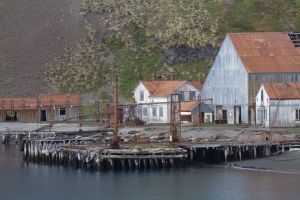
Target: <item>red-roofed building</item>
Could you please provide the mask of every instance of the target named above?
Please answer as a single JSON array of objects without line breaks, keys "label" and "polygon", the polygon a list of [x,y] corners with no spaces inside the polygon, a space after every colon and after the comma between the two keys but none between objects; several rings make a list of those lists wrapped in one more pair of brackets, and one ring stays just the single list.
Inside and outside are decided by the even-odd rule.
[{"label": "red-roofed building", "polygon": [[78,117],[79,113],[79,107],[80,101],[78,95],[62,94],[42,94],[37,97],[19,98],[6,98],[0,99],[0,121],[9,121],[30,122],[34,122],[38,123],[41,122],[60,121],[65,120],[70,118],[74,118]]},{"label": "red-roofed building", "polygon": [[227,122],[231,124],[249,123],[254,125],[256,116],[256,95],[262,83],[287,82],[300,82],[300,33],[274,32],[254,32],[252,33],[228,33],[220,48],[219,52],[203,86],[202,98],[212,98],[216,122]]},{"label": "red-roofed building", "polygon": [[[192,100],[194,101],[190,101],[182,102],[181,107],[180,116],[181,122],[202,123],[212,123],[213,112],[209,105],[204,103],[203,101],[201,104],[201,108],[200,108],[198,100]],[[199,111],[199,107],[200,109],[200,114]]]},{"label": "red-roofed building", "polygon": [[257,94],[256,99],[256,117],[257,125],[267,127],[292,127],[300,125],[300,83],[265,83],[261,85],[261,86]]},{"label": "red-roofed building", "polygon": [[199,84],[193,81],[179,81],[140,81],[136,87],[133,92],[134,96],[135,102],[138,105],[137,112],[138,117],[147,123],[170,123],[170,99],[172,94],[180,94],[182,102],[186,101],[195,100],[197,99],[200,92],[200,88],[202,88],[202,85],[199,81]]}]

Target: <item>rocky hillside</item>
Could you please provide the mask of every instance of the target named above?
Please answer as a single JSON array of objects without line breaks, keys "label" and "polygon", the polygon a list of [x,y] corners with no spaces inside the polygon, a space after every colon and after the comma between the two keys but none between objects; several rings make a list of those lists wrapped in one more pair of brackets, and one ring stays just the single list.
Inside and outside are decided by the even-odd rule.
[{"label": "rocky hillside", "polygon": [[3,78],[0,84],[0,96],[23,96],[34,95],[41,92],[57,90],[63,92],[88,93],[97,91],[104,86],[110,84],[112,76],[116,73],[120,74],[121,91],[124,98],[130,98],[131,92],[138,79],[197,79],[203,74],[207,74],[217,52],[220,43],[227,32],[260,31],[300,31],[300,0],[209,0],[159,0],[155,1],[143,0],[62,0],[23,0],[21,4],[16,0],[2,0],[0,4],[0,70]]}]

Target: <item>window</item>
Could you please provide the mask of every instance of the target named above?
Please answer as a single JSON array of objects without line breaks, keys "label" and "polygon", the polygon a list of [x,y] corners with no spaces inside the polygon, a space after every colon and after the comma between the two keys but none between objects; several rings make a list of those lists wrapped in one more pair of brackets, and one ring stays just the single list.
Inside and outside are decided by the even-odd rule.
[{"label": "window", "polygon": [[144,101],[144,91],[140,91],[140,101]]},{"label": "window", "polygon": [[66,109],[64,108],[60,108],[60,115],[66,115]]},{"label": "window", "polygon": [[163,114],[163,107],[159,107],[159,116],[161,116],[162,118]]},{"label": "window", "polygon": [[296,109],[296,117],[295,115],[296,120],[300,120],[300,109]]},{"label": "window", "polygon": [[147,110],[148,111],[147,107],[143,107],[143,116],[148,116]]},{"label": "window", "polygon": [[157,116],[157,111],[155,106],[152,110],[152,114],[153,116]]},{"label": "window", "polygon": [[189,94],[189,100],[194,100],[196,95],[196,92],[194,91],[190,91]]},{"label": "window", "polygon": [[264,97],[263,90],[261,90],[261,100],[263,103]]},{"label": "window", "polygon": [[184,101],[185,100],[184,96],[184,92],[183,91],[179,91],[178,94],[179,94],[178,97],[179,97],[179,101]]}]

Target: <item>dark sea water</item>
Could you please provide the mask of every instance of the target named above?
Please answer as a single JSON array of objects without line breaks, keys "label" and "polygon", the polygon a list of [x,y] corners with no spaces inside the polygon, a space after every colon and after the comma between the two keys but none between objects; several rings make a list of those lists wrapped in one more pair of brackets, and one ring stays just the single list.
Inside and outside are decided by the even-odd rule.
[{"label": "dark sea water", "polygon": [[153,200],[157,199],[170,200],[184,199],[185,200],[201,199],[205,200],[216,199],[251,200],[255,199],[272,200],[291,199],[300,200],[300,173],[287,173],[267,172],[236,169],[224,166],[220,166],[190,167],[182,169],[145,171],[111,172],[92,172],[84,170],[64,168],[65,167],[39,165],[35,164],[27,164],[23,162],[21,154],[16,146],[5,147],[0,144],[0,200],[99,200],[145,200]]}]

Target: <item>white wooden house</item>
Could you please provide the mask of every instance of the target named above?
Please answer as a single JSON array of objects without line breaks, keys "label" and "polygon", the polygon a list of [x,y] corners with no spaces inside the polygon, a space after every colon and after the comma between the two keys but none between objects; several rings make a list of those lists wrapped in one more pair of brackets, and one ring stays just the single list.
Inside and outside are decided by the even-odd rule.
[{"label": "white wooden house", "polygon": [[196,100],[200,92],[202,85],[200,82],[192,81],[140,81],[136,87],[133,92],[135,101],[137,105],[136,113],[139,118],[147,123],[170,123],[170,106],[171,94],[181,94],[181,101]]},{"label": "white wooden house", "polygon": [[266,83],[261,85],[256,97],[256,120],[258,126],[269,127],[292,127],[300,125],[300,83]]},{"label": "white wooden house", "polygon": [[214,63],[205,81],[202,92],[202,99],[212,99],[214,111],[214,117],[217,122],[226,122],[229,124],[235,124],[246,123],[255,125],[256,108],[255,103],[256,95],[262,83],[287,82],[300,82],[300,56],[299,39],[300,34],[296,33],[272,32],[254,32],[252,33],[228,33],[222,44]]}]

